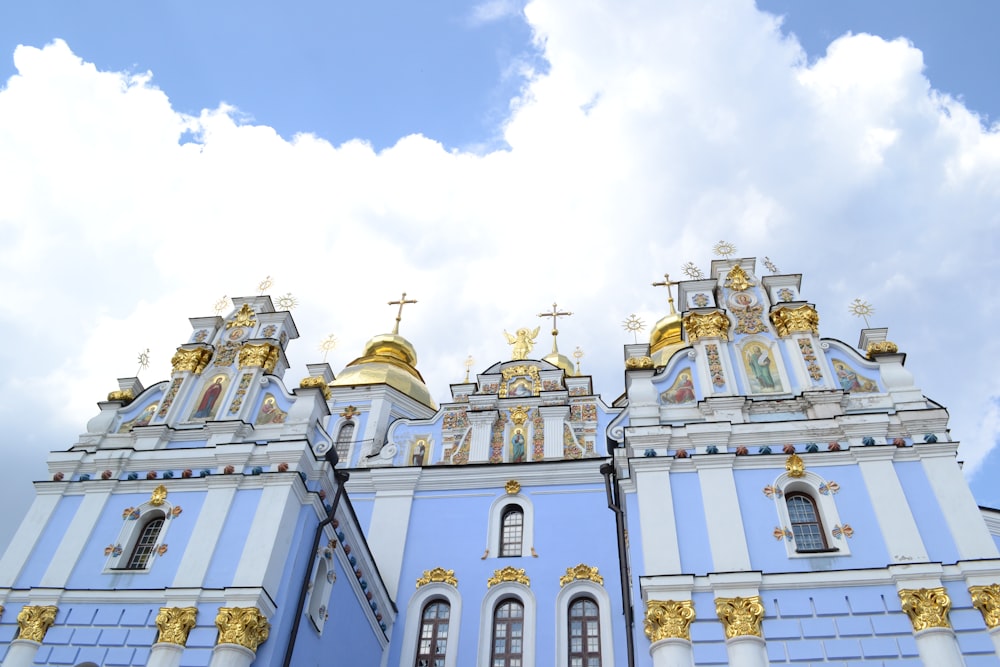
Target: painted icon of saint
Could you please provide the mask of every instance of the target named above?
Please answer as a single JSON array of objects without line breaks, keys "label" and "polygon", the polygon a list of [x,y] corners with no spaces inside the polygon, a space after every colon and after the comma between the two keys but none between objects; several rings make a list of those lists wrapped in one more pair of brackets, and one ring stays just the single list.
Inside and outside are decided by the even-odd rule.
[{"label": "painted icon of saint", "polygon": [[213,417],[215,405],[222,393],[225,376],[219,375],[214,378],[213,383],[206,388],[203,394],[196,410],[192,416],[193,419],[201,419]]}]

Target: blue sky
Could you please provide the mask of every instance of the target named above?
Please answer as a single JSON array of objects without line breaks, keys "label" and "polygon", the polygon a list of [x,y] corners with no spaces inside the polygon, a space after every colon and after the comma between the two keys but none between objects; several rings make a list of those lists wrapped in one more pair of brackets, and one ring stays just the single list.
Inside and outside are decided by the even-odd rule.
[{"label": "blue sky", "polygon": [[[0,351],[0,420],[15,427],[17,478],[0,476],[0,499],[12,516],[22,514],[32,493],[26,478],[45,477],[44,452],[70,445],[118,377],[135,373],[135,353],[150,346],[154,365],[140,376],[148,385],[167,377],[172,350],[186,339],[186,318],[207,315],[218,297],[251,293],[264,275],[275,276],[275,295],[293,291],[302,304],[294,314],[304,338],[291,350],[290,384],[318,359],[317,343],[331,331],[341,342],[329,359],[335,373],[358,354],[367,338],[393,322],[384,304],[404,290],[422,301],[403,327],[421,354],[420,368],[438,401],[462,374],[467,353],[485,368],[508,353],[500,332],[529,324],[555,300],[577,315],[560,324],[563,351],[584,347],[583,365],[610,402],[621,388],[621,321],[634,311],[650,324],[664,314],[663,296],[647,285],[690,260],[706,268],[716,240],[733,240],[743,256],[771,257],[786,273],[803,273],[803,294],[818,306],[822,334],[854,343],[861,325],[846,313],[851,299],[863,296],[877,305],[873,326],[888,326],[924,393],[948,407],[979,502],[1000,507],[996,438],[1000,423],[1000,382],[994,369],[1000,346],[991,335],[999,309],[1000,141],[988,122],[1000,116],[995,80],[1000,48],[990,30],[1000,23],[1000,4],[975,2],[759,2],[760,9],[786,16],[780,31],[750,3],[737,0],[562,0],[404,3],[250,2],[69,3],[41,1],[0,4],[0,89],[0,288],[7,296],[0,323],[16,345]],[[962,307],[961,344],[933,312],[957,308]],[[0,521],[0,544],[12,528]]]}]

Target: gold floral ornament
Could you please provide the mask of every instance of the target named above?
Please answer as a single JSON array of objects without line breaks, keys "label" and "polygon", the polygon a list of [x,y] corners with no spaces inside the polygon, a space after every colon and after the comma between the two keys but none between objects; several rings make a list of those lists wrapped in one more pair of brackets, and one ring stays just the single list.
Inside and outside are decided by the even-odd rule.
[{"label": "gold floral ornament", "polygon": [[885,340],[887,341],[880,341],[869,344],[866,353],[868,358],[873,360],[878,354],[894,354],[898,352],[898,346],[894,342]]},{"label": "gold floral ornament", "polygon": [[779,337],[786,337],[793,333],[811,333],[819,336],[818,328],[819,318],[817,311],[810,306],[804,305],[797,308],[779,308],[770,314],[770,318],[775,327]]},{"label": "gold floral ornament", "polygon": [[156,643],[165,643],[185,646],[190,630],[196,626],[197,607],[161,607],[155,620],[159,633]]},{"label": "gold floral ornament", "polygon": [[431,583],[443,583],[457,588],[457,581],[454,570],[446,570],[440,567],[431,570],[423,572],[423,576],[416,580],[416,589]]},{"label": "gold floral ornament", "polygon": [[520,491],[521,487],[520,483],[516,480],[508,480],[505,484],[505,489],[506,493],[511,495],[516,494]]},{"label": "gold floral ornament", "polygon": [[57,611],[57,606],[24,606],[17,616],[18,631],[17,638],[41,643],[47,631],[54,623]]},{"label": "gold floral ornament", "polygon": [[256,367],[262,367],[266,373],[273,373],[279,359],[279,347],[266,343],[257,344],[247,343],[242,346],[239,355],[239,368]]},{"label": "gold floral ornament", "polygon": [[589,566],[582,563],[574,567],[567,568],[566,574],[559,578],[561,588],[575,580],[588,580],[603,586],[604,581],[596,566]]},{"label": "gold floral ornament", "polygon": [[647,356],[634,356],[636,357],[631,357],[626,360],[625,366],[627,370],[642,369],[650,369],[654,368],[654,363],[651,357]]},{"label": "gold floral ornament", "polygon": [[200,347],[191,349],[182,348],[178,348],[171,360],[172,372],[190,372],[196,375],[200,375],[207,366],[212,357],[212,350]]},{"label": "gold floral ornament", "polygon": [[644,632],[651,643],[670,638],[678,638],[690,640],[690,625],[695,617],[693,601],[689,600],[680,601],[668,600],[648,600],[644,624]]},{"label": "gold floral ornament", "polygon": [[528,411],[531,409],[527,406],[517,406],[509,410],[512,422],[517,426],[523,426],[528,417]]},{"label": "gold floral ornament", "polygon": [[300,382],[300,388],[316,388],[320,389],[325,399],[328,400],[331,398],[332,394],[331,390],[324,378],[320,376],[311,376],[303,378]]},{"label": "gold floral ornament", "polygon": [[244,303],[234,318],[234,319],[226,323],[226,329],[239,328],[247,328],[255,326],[258,322],[254,319],[255,313],[248,303]]},{"label": "gold floral ornament", "polygon": [[163,505],[167,497],[168,492],[165,486],[161,484],[156,487],[153,491],[150,498],[150,504],[157,507]]},{"label": "gold floral ornament", "polygon": [[216,644],[234,644],[242,646],[255,652],[258,646],[268,638],[270,626],[265,616],[255,607],[240,608],[232,607],[220,607],[215,623],[218,629],[218,636]]},{"label": "gold floral ornament", "polygon": [[796,454],[792,454],[786,459],[785,467],[790,477],[797,478],[802,478],[805,474],[805,466],[803,460]]},{"label": "gold floral ornament", "polygon": [[716,612],[725,629],[727,639],[742,636],[762,636],[761,625],[764,614],[764,609],[760,596],[751,596],[753,597],[715,598]]},{"label": "gold floral ornament", "polygon": [[943,586],[929,589],[905,589],[898,592],[903,610],[908,616],[915,632],[937,627],[950,629],[951,625],[948,616],[951,606],[951,601]]},{"label": "gold floral ornament", "polygon": [[730,321],[722,312],[717,311],[704,314],[690,313],[684,317],[683,326],[688,335],[689,342],[693,343],[703,338],[719,338],[728,342],[729,336]]},{"label": "gold floral ornament", "polygon": [[973,586],[968,589],[972,598],[973,607],[980,611],[988,628],[992,629],[1000,627],[1000,585],[996,584],[986,586]]},{"label": "gold floral ornament", "polygon": [[120,401],[124,403],[128,403],[134,400],[135,397],[132,389],[125,389],[123,390],[116,390],[109,393],[107,399],[109,401]]},{"label": "gold floral ornament", "polygon": [[489,578],[487,582],[488,588],[501,583],[508,582],[513,582],[522,584],[526,586],[530,586],[530,579],[525,573],[525,568],[518,569],[508,566],[500,570],[495,570],[493,576]]},{"label": "gold floral ornament", "polygon": [[745,291],[756,284],[749,277],[743,268],[738,263],[732,267],[725,280],[725,286],[735,291]]},{"label": "gold floral ornament", "polygon": [[352,420],[353,416],[358,415],[360,411],[354,406],[349,404],[339,415],[346,420]]}]

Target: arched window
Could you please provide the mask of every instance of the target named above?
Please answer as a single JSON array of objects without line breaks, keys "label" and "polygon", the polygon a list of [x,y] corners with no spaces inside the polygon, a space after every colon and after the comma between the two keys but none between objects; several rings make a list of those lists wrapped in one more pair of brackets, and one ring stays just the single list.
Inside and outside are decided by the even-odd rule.
[{"label": "arched window", "polygon": [[435,600],[426,604],[421,616],[421,625],[417,648],[416,667],[445,667],[450,619],[450,604],[443,600]]},{"label": "arched window", "polygon": [[571,602],[569,610],[568,628],[569,650],[569,667],[601,667],[600,621],[597,603],[589,597],[578,597]]},{"label": "arched window", "polygon": [[510,598],[506,598],[499,603],[493,613],[492,647],[489,667],[522,667],[524,647],[524,608],[520,601]]},{"label": "arched window", "polygon": [[347,463],[351,447],[353,443],[355,430],[355,425],[353,421],[348,421],[341,426],[338,432],[335,445],[335,449],[338,456],[338,460],[343,463]]},{"label": "arched window", "polygon": [[164,524],[164,518],[162,514],[156,513],[144,524],[127,561],[125,569],[136,570],[146,569],[156,549],[159,536]]},{"label": "arched window", "polygon": [[518,557],[522,555],[523,532],[524,526],[524,515],[520,506],[512,505],[505,508],[502,514],[499,557]]},{"label": "arched window", "polygon": [[793,492],[786,495],[787,508],[797,552],[820,551],[827,549],[827,545],[825,535],[816,504],[812,497],[802,492]]}]

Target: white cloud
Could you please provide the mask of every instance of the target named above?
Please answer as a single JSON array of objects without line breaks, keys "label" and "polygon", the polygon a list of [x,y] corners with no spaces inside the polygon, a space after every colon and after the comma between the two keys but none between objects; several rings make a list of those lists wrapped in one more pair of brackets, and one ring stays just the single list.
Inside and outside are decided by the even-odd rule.
[{"label": "white cloud", "polygon": [[[5,295],[0,413],[16,446],[16,464],[38,472],[43,450],[70,446],[116,378],[133,374],[138,350],[152,348],[153,367],[141,375],[149,384],[167,377],[172,350],[186,339],[187,317],[208,315],[219,295],[252,294],[265,274],[275,278],[272,294],[294,293],[302,305],[293,313],[304,338],[291,345],[291,385],[322,355],[317,344],[331,332],[340,340],[329,360],[336,372],[359,354],[367,337],[391,327],[394,313],[385,303],[405,290],[420,302],[405,313],[401,331],[417,346],[421,370],[439,401],[462,375],[467,353],[483,368],[509,354],[501,331],[530,323],[554,301],[577,314],[560,324],[562,351],[583,346],[583,366],[609,401],[622,389],[622,320],[633,311],[650,324],[665,313],[665,297],[648,283],[692,260],[707,270],[713,242],[730,239],[744,256],[769,256],[784,272],[803,273],[803,293],[820,310],[822,334],[855,342],[860,324],[846,312],[851,299],[863,294],[877,306],[873,326],[888,326],[925,393],[948,407],[970,471],[995,443],[995,433],[981,431],[979,419],[1000,391],[992,366],[998,351],[990,339],[1000,301],[996,287],[1000,180],[1000,141],[957,101],[930,88],[916,47],[865,35],[842,36],[815,64],[749,1],[579,3],[574,0],[536,0],[523,10],[550,69],[533,74],[501,129],[510,149],[482,154],[450,152],[432,138],[411,135],[378,154],[362,140],[335,146],[308,134],[286,141],[271,129],[241,121],[225,106],[190,117],[177,113],[148,77],[99,72],[58,42],[43,49],[20,47],[14,56],[19,72],[0,94],[0,287]],[[8,485],[20,504],[31,494],[23,479]]]},{"label": "white cloud", "polygon": [[487,0],[474,6],[471,11],[469,17],[470,25],[477,26],[497,21],[505,18],[518,16],[522,12],[523,3],[519,0]]}]

